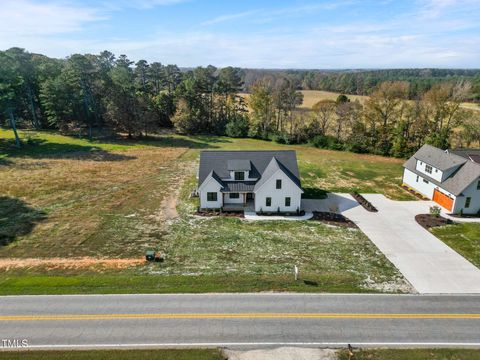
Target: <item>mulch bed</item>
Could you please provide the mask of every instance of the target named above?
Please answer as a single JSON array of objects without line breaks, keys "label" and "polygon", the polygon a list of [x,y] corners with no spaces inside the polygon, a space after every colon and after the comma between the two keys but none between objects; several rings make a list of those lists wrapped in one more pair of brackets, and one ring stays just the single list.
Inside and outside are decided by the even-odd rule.
[{"label": "mulch bed", "polygon": [[428,198],[417,192],[411,188],[405,185],[400,186],[405,190],[407,191],[421,200],[429,200]]},{"label": "mulch bed", "polygon": [[227,217],[231,217],[244,218],[244,213],[242,212],[229,212],[209,211],[197,211],[195,214],[195,215],[207,217],[220,216]]},{"label": "mulch bed", "polygon": [[440,216],[436,216],[431,214],[420,214],[415,216],[415,219],[419,225],[420,225],[427,230],[434,227],[444,226],[446,225],[453,224],[455,223],[451,220]]},{"label": "mulch bed", "polygon": [[340,214],[328,212],[318,212],[314,211],[313,214],[312,220],[319,221],[326,223],[330,225],[339,226],[349,228],[358,228],[356,224],[349,219],[344,216]]},{"label": "mulch bed", "polygon": [[371,212],[378,212],[378,210],[367,200],[360,194],[358,193],[352,193],[351,196],[361,205],[368,211]]}]

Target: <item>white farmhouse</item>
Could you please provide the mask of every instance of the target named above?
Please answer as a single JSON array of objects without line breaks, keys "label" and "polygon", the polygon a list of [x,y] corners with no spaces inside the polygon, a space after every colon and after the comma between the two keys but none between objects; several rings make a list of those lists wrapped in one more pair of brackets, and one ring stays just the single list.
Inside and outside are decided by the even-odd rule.
[{"label": "white farmhouse", "polygon": [[436,202],[451,213],[476,214],[480,212],[480,149],[442,150],[429,145],[423,145],[404,165],[403,184],[415,190],[415,191]]},{"label": "white farmhouse", "polygon": [[200,156],[200,163],[198,175],[198,191],[201,209],[248,210],[258,212],[274,212],[293,213],[301,210],[301,196],[303,192],[300,181],[295,151],[201,151]]}]

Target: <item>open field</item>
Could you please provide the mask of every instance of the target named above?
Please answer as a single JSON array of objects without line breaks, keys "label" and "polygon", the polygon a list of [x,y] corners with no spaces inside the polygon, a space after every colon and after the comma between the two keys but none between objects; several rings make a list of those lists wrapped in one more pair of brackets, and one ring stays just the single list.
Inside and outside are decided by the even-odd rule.
[{"label": "open field", "polygon": [[450,225],[434,228],[430,229],[432,233],[476,266],[480,268],[480,223],[462,223],[455,225]]},{"label": "open field", "polygon": [[[314,104],[321,100],[331,100],[335,101],[340,94],[340,93],[326,91],[316,90],[301,90],[300,92],[304,95],[302,106],[300,104],[300,108],[308,109],[312,108]],[[368,96],[363,95],[359,95],[345,94],[352,101],[358,101],[363,105],[368,98]],[[480,111],[480,104],[467,102],[461,104],[462,108],[469,110]],[[249,95],[248,93],[239,94],[248,100]]]},{"label": "open field", "polygon": [[[35,133],[37,145],[28,145],[22,150],[14,150],[4,141],[0,146],[2,157],[0,168],[0,238],[4,245],[0,247],[0,270],[6,275],[2,281],[2,293],[143,292],[187,292],[190,285],[193,291],[253,291],[269,289],[309,291],[409,291],[409,286],[397,271],[360,230],[335,227],[312,221],[293,223],[271,222],[248,222],[235,218],[208,218],[193,216],[197,201],[187,197],[195,185],[195,175],[199,149],[295,149],[298,153],[300,170],[306,193],[320,197],[327,191],[379,191],[397,199],[412,199],[400,186],[402,161],[383,157],[322,150],[307,146],[290,146],[249,139],[235,139],[204,136],[191,137],[165,136],[143,141],[92,142],[51,133]],[[141,261],[145,250],[154,247],[165,254],[166,262],[146,265]],[[298,265],[308,285],[289,281],[292,265]],[[192,287],[192,275],[205,276],[203,283]],[[138,284],[129,288],[127,278],[135,278]],[[11,137],[11,133],[0,129],[0,138]]]},{"label": "open field", "polygon": [[164,349],[162,350],[95,350],[73,351],[28,351],[0,352],[0,358],[8,360],[24,359],[31,360],[47,360],[51,359],[60,360],[81,360],[85,359],[92,360],[104,360],[109,359],[124,360],[148,359],[157,360],[222,360],[224,358],[219,350],[211,349],[187,349],[183,350],[171,349]]}]

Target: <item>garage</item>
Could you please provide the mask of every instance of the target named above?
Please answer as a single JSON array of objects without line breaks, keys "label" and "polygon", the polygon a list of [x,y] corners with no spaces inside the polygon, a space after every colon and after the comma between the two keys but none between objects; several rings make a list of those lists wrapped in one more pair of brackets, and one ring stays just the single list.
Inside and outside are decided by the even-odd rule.
[{"label": "garage", "polygon": [[435,189],[433,195],[433,200],[444,208],[450,211],[452,211],[453,207],[453,204],[454,200],[448,196],[437,189]]}]

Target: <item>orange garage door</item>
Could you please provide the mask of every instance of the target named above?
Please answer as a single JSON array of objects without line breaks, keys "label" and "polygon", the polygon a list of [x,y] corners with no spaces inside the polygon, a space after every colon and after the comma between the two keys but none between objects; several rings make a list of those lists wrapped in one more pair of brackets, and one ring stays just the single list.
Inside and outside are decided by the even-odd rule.
[{"label": "orange garage door", "polygon": [[435,188],[433,196],[433,200],[446,209],[450,211],[452,210],[453,206],[453,199],[449,197],[438,190],[436,189]]}]

